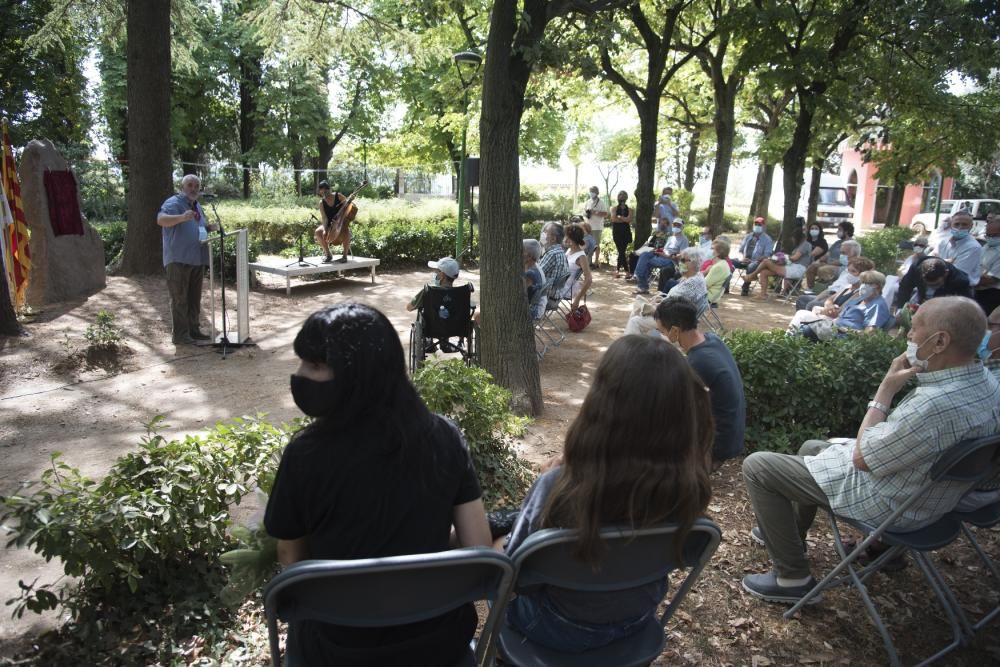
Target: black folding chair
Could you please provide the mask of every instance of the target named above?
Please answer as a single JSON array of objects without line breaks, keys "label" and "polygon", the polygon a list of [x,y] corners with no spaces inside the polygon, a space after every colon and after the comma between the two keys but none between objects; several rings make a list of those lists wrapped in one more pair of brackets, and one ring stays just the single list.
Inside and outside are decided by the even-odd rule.
[{"label": "black folding chair", "polygon": [[721,529],[708,519],[697,519],[686,537],[682,547],[683,561],[677,562],[677,525],[665,524],[642,529],[610,528],[601,530],[601,537],[608,547],[598,571],[572,554],[577,538],[575,530],[547,529],[530,535],[512,555],[515,568],[515,576],[508,590],[500,595],[501,605],[510,599],[512,593],[523,593],[540,586],[550,586],[577,591],[591,592],[595,595],[641,586],[662,580],[673,570],[689,568],[689,572],[670,599],[662,616],[653,618],[636,633],[603,647],[580,653],[562,653],[530,641],[500,618],[497,647],[504,661],[519,666],[623,667],[650,664],[661,652],[665,643],[664,628],[700,575],[721,541]]},{"label": "black folding chair", "polygon": [[[496,601],[500,592],[509,589],[514,567],[509,558],[489,548],[475,547],[436,553],[354,560],[309,560],[292,565],[269,582],[264,591],[264,602],[268,629],[272,667],[280,667],[278,620],[284,621],[292,625],[304,621],[316,621],[333,625],[364,628],[387,627],[415,623],[442,615],[467,603],[482,600]],[[498,616],[492,611],[486,620],[478,642],[473,641],[459,666],[481,665],[485,658]],[[286,661],[301,664],[301,659],[286,650]]]},{"label": "black folding chair", "polygon": [[[826,589],[845,583],[851,584],[858,592],[870,617],[883,640],[891,665],[901,665],[900,659],[891,637],[868,592],[865,582],[892,560],[909,552],[917,563],[946,616],[952,629],[952,641],[919,664],[929,664],[970,641],[973,633],[950,588],[927,554],[950,544],[962,533],[962,522],[952,512],[919,530],[900,532],[891,530],[891,526],[919,499],[929,492],[935,484],[947,481],[966,483],[970,489],[983,480],[992,478],[999,470],[1000,434],[962,441],[942,453],[932,467],[927,480],[878,525],[836,515],[828,509],[836,551],[842,561],[784,615],[789,620],[804,606]],[[837,521],[845,522],[868,535],[850,553],[846,553]],[[853,562],[878,539],[891,547],[865,568],[856,569]]]}]

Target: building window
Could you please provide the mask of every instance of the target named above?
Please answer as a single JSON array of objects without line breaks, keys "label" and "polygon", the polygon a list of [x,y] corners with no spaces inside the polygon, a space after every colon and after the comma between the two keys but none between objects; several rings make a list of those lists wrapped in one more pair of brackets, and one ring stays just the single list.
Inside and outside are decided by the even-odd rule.
[{"label": "building window", "polygon": [[936,210],[943,180],[941,172],[935,171],[933,175],[929,181],[924,182],[922,191],[921,212],[932,212]]},{"label": "building window", "polygon": [[858,175],[856,170],[852,169],[847,179],[847,194],[849,202],[852,207],[855,206],[858,183]]}]

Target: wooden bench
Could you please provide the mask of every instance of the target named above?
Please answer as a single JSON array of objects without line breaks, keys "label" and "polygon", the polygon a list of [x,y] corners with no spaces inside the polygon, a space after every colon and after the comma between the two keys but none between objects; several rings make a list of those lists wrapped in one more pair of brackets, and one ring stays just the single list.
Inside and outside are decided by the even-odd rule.
[{"label": "wooden bench", "polygon": [[322,263],[322,257],[309,257],[304,260],[310,264],[304,266],[296,262],[290,262],[284,258],[270,258],[260,261],[249,263],[250,270],[286,277],[286,295],[290,297],[291,278],[309,275],[314,275],[335,272],[342,278],[345,271],[369,268],[372,284],[375,283],[376,268],[380,263],[380,259],[350,256],[347,262]]}]

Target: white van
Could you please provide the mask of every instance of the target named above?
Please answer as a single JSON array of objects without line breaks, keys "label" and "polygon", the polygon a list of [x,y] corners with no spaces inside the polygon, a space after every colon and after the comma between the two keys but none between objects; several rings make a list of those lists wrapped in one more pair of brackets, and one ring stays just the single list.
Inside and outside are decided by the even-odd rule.
[{"label": "white van", "polygon": [[[844,221],[853,222],[854,211],[844,180],[838,175],[823,173],[821,177],[816,216],[816,221],[825,227],[835,227]],[[807,218],[811,173],[808,169],[804,175],[805,181],[800,194],[798,213],[802,218]]]}]

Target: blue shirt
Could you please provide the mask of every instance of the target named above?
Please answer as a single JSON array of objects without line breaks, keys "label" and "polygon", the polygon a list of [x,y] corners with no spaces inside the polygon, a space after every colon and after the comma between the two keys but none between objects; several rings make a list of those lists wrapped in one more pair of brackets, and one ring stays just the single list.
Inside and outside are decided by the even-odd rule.
[{"label": "blue shirt", "polygon": [[208,266],[208,246],[199,242],[199,228],[204,228],[207,221],[204,211],[196,201],[193,205],[184,194],[178,193],[167,199],[161,206],[159,213],[167,215],[181,215],[189,210],[195,210],[196,218],[173,226],[162,228],[162,245],[163,265],[166,266],[171,263],[177,263],[198,266]]},{"label": "blue shirt", "polygon": [[774,243],[767,233],[762,231],[757,239],[752,251],[748,253],[750,243],[754,236],[754,233],[747,234],[741,243],[739,251],[746,261],[759,261],[771,255],[774,249]]},{"label": "blue shirt", "polygon": [[889,307],[881,295],[866,304],[859,298],[853,298],[845,304],[841,313],[836,322],[840,326],[858,330],[862,330],[868,327],[882,328],[889,320],[890,316]]},{"label": "blue shirt", "polygon": [[688,247],[689,243],[686,237],[683,233],[678,234],[671,234],[664,247],[664,253],[669,256],[679,253]]}]

